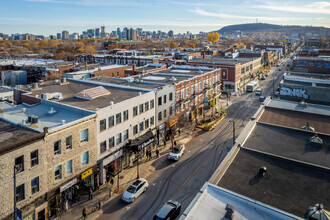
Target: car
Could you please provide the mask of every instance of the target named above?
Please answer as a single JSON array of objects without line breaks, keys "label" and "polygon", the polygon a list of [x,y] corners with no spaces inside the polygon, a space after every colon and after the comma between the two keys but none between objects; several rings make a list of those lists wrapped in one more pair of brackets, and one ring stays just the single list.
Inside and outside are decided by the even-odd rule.
[{"label": "car", "polygon": [[282,71],[281,67],[279,70],[278,68],[278,71]]},{"label": "car", "polygon": [[168,156],[168,159],[171,160],[178,161],[180,157],[184,154],[185,148],[185,146],[183,145],[179,145],[181,146],[177,146],[172,149]]},{"label": "car", "polygon": [[154,220],[172,220],[176,219],[179,214],[180,214],[181,210],[181,205],[179,202],[171,200],[170,200],[164,204],[156,214],[153,219]]},{"label": "car", "polygon": [[262,89],[257,89],[255,93],[256,96],[261,96],[262,92]]},{"label": "car", "polygon": [[261,80],[265,80],[266,79],[264,75],[263,77],[262,75]]},{"label": "car", "polygon": [[142,193],[146,191],[148,187],[148,182],[144,178],[140,178],[135,181],[135,182],[131,184],[123,194],[122,197],[122,201],[126,203],[133,203],[137,197],[139,197]]},{"label": "car", "polygon": [[265,98],[264,96],[260,96],[259,99],[260,102],[264,102]]}]

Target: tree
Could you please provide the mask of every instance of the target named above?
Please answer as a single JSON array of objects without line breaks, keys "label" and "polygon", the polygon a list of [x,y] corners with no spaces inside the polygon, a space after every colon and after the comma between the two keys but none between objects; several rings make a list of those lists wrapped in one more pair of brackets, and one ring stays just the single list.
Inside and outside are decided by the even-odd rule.
[{"label": "tree", "polygon": [[171,49],[176,48],[179,46],[175,43],[176,42],[171,41],[170,42],[170,46],[169,44],[170,48],[173,48]]},{"label": "tree", "polygon": [[77,49],[77,53],[84,53],[85,51],[86,50],[82,48],[78,48],[80,49]]},{"label": "tree", "polygon": [[85,48],[85,53],[90,54],[95,54],[97,52],[95,46],[90,45]]},{"label": "tree", "polygon": [[189,43],[189,46],[194,48],[196,45],[195,43]]},{"label": "tree", "polygon": [[212,32],[214,33],[209,33],[207,36],[206,40],[212,43],[213,43],[217,42],[220,38],[219,34],[216,32]]},{"label": "tree", "polygon": [[83,48],[85,46],[84,42],[78,41],[76,43],[75,41],[75,46],[78,48]]}]

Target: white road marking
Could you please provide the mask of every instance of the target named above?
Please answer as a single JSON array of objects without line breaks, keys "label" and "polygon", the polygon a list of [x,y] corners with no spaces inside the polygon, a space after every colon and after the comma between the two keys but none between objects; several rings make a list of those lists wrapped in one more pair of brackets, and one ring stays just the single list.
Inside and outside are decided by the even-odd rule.
[{"label": "white road marking", "polygon": [[130,208],[130,206],[126,206],[126,209],[129,210]]},{"label": "white road marking", "polygon": [[157,185],[155,184],[157,183],[152,183],[153,186]]},{"label": "white road marking", "polygon": [[172,167],[175,167],[175,164],[173,164]]}]

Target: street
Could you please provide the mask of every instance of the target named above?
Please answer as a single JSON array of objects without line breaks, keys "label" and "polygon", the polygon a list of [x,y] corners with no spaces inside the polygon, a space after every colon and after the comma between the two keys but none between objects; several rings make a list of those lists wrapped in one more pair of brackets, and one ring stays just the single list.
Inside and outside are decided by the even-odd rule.
[{"label": "street", "polygon": [[[232,104],[227,108],[227,117],[212,131],[202,133],[186,144],[186,151],[182,158],[177,162],[171,162],[167,160],[167,157],[163,157],[155,161],[152,165],[156,168],[154,173],[148,177],[149,189],[132,204],[124,204],[119,201],[108,207],[104,207],[103,215],[99,217],[100,220],[104,219],[152,219],[155,214],[165,202],[171,199],[180,202],[182,206],[181,213],[186,209],[204,183],[208,180],[226,155],[227,151],[227,147],[231,147],[233,144],[232,138],[233,132],[233,121],[235,121],[235,133],[237,138],[244,126],[261,104],[253,91],[252,93],[243,94],[242,96],[232,96],[231,99]],[[260,82],[260,87],[264,90],[262,95],[268,96],[273,94],[273,90],[276,90],[284,72],[285,68],[281,66],[282,71],[278,71],[276,67],[272,68],[270,76]],[[285,65],[286,60],[282,63]]]}]

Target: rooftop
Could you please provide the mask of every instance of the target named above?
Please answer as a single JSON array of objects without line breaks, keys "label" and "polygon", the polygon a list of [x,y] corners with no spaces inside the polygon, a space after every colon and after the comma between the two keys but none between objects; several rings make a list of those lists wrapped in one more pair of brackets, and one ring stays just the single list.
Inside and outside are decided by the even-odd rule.
[{"label": "rooftop", "polygon": [[[60,84],[52,82],[47,82],[40,86],[41,89],[37,90],[32,90],[29,96],[36,97],[36,96],[41,97],[41,94],[48,93],[55,93],[60,92],[63,98],[59,99],[55,99],[51,100],[54,101],[76,107],[90,110],[95,111],[101,108],[109,106],[111,102],[118,103],[129,99],[139,95],[140,91],[142,94],[153,90],[149,89],[146,89],[134,87],[133,86],[129,87],[123,85],[107,84],[103,82],[83,80],[78,80],[68,79],[69,83],[60,85]],[[75,95],[85,90],[93,88],[98,86],[102,86],[111,93],[110,95],[106,95],[90,100],[78,98]]]},{"label": "rooftop", "polygon": [[[39,132],[43,132],[45,127],[48,127],[50,131],[56,130],[62,127],[65,127],[72,123],[76,123],[78,121],[87,117],[95,116],[94,112],[84,110],[64,105],[59,104],[55,102],[51,102],[46,100],[42,100],[42,102],[38,104],[32,105],[27,105],[23,104],[14,106],[5,102],[0,102],[0,107],[3,111],[3,113],[0,113],[0,118],[1,118],[15,124],[19,124],[24,127],[29,127],[34,130]],[[38,120],[37,123],[29,123],[28,116],[37,116]]]},{"label": "rooftop", "polygon": [[240,57],[234,58],[227,58],[220,56],[206,56],[205,59],[201,58],[195,58],[189,61],[190,62],[204,62],[218,64],[232,64],[230,65],[237,64],[243,64],[251,61],[257,59],[255,58],[244,58]]},{"label": "rooftop", "polygon": [[[310,205],[320,202],[325,205],[325,209],[329,209],[330,201],[329,193],[330,183],[330,174],[329,170],[319,169],[315,167],[306,165],[289,160],[279,158],[247,150],[242,148],[239,152],[219,183],[219,186],[267,204],[283,210],[298,216],[303,217]],[[263,166],[267,167],[267,172],[264,177],[258,176],[259,169]]]}]

